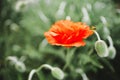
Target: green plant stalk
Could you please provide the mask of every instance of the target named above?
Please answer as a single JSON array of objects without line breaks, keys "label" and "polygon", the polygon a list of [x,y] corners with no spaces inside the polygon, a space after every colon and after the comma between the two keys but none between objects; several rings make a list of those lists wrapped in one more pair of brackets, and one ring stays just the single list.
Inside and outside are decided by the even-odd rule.
[{"label": "green plant stalk", "polygon": [[[28,80],[32,80],[32,78],[35,73],[39,76],[38,71],[39,72],[43,67],[44,69],[44,67],[49,69],[52,70],[52,67],[46,64],[43,65],[36,69],[31,70],[30,74],[29,75]],[[39,77],[39,78],[40,78],[41,77]]]},{"label": "green plant stalk", "polygon": [[67,48],[66,59],[66,63],[63,68],[64,71],[69,65],[70,65],[72,57],[74,53],[75,52],[70,52],[70,48]]},{"label": "green plant stalk", "polygon": [[110,46],[113,46],[113,42],[111,37],[109,35],[107,38],[110,44]]},{"label": "green plant stalk", "polygon": [[96,35],[99,41],[100,40],[101,40],[99,35],[94,29],[94,32]]}]

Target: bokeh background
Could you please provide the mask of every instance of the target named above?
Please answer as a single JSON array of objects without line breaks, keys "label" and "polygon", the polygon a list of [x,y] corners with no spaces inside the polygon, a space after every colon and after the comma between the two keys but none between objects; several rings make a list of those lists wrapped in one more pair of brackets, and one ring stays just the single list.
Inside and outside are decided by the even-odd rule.
[{"label": "bokeh background", "polygon": [[[86,40],[87,44],[85,47],[73,48],[71,48],[71,52],[74,52],[74,55],[71,60],[71,64],[68,66],[73,68],[71,70],[71,68],[64,71],[66,74],[66,78],[65,76],[64,80],[87,80],[82,78],[81,74],[76,73],[75,71],[79,68],[84,71],[87,76],[90,80],[120,80],[120,51],[119,53],[120,47],[120,1],[118,0],[0,0],[0,80],[27,80],[29,73],[32,69],[36,68],[43,64],[49,64],[53,66],[56,66],[62,69],[65,64],[65,55],[66,51],[64,47],[57,46],[53,46],[47,43],[47,42],[44,36],[44,32],[48,30],[54,22],[68,18],[71,18],[71,20],[76,22],[79,21],[84,22],[91,26],[95,26],[96,27],[96,31],[100,34],[101,39],[105,40],[109,47],[109,43],[106,36],[110,35],[113,41],[115,49],[116,49],[116,56],[114,59],[106,58],[102,58],[98,56],[94,48],[94,43],[95,43],[97,39],[95,35],[91,36],[90,38]],[[39,74],[40,80],[56,80],[50,73],[50,71],[46,69],[42,69]],[[33,76],[33,80],[39,80],[37,75]]]}]

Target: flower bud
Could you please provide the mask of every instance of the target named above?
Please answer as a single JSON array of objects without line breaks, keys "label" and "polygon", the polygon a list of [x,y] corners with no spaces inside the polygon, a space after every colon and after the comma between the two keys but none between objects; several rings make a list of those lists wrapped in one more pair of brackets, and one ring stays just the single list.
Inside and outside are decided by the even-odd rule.
[{"label": "flower bud", "polygon": [[20,72],[25,72],[26,71],[26,67],[24,63],[19,61],[15,64],[16,71],[17,70]]},{"label": "flower bud", "polygon": [[109,53],[108,57],[111,59],[114,59],[116,55],[116,49],[112,46],[111,45],[108,49]]},{"label": "flower bud", "polygon": [[19,12],[20,11],[24,10],[27,6],[27,2],[23,0],[19,0],[16,2],[15,9],[15,10]]},{"label": "flower bud", "polygon": [[62,79],[64,78],[64,74],[62,70],[59,68],[56,67],[52,68],[51,72],[54,77],[61,80]]},{"label": "flower bud", "polygon": [[13,23],[10,25],[10,29],[13,31],[17,32],[19,30],[19,26],[15,23]]},{"label": "flower bud", "polygon": [[95,49],[98,55],[98,56],[103,57],[107,57],[108,55],[108,50],[107,45],[103,40],[100,40],[96,41],[95,45]]}]

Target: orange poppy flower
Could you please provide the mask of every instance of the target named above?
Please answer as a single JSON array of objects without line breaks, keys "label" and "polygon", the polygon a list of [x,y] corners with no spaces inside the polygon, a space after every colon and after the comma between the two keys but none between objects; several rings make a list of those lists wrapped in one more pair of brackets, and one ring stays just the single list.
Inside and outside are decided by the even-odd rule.
[{"label": "orange poppy flower", "polygon": [[68,47],[77,46],[75,47],[83,46],[86,44],[84,43],[86,42],[82,41],[88,37],[93,34],[93,30],[90,30],[89,26],[84,23],[80,22],[73,22],[69,20],[61,20],[59,21],[58,21],[54,24],[52,26],[49,31],[44,33],[44,34],[46,38],[50,44],[55,45]]}]

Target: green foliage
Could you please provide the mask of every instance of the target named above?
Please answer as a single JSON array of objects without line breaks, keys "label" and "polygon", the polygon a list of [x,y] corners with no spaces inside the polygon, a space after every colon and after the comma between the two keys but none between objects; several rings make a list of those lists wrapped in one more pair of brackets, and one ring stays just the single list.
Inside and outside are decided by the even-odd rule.
[{"label": "green foliage", "polygon": [[[119,28],[114,27],[119,25],[120,24],[118,16],[119,17],[120,15],[116,15],[116,13],[114,5],[112,1],[110,0],[2,0],[0,4],[0,58],[0,76],[2,76],[2,80],[27,80],[28,78],[29,72],[33,69],[38,67],[43,64],[51,64],[49,65],[60,67],[65,72],[65,76],[64,80],[80,80],[84,79],[83,74],[88,74],[88,72],[97,72],[97,70],[104,68],[104,64],[101,63],[104,62],[108,64],[106,65],[112,69],[113,69],[109,63],[106,61],[110,61],[107,58],[103,59],[98,56],[97,56],[96,52],[94,48],[94,44],[97,39],[95,35],[86,40],[86,46],[77,48],[70,48],[69,52],[63,47],[57,46],[53,46],[47,43],[47,42],[44,36],[44,32],[48,30],[54,22],[55,22],[62,19],[71,18],[71,20],[76,22],[81,21],[85,22],[91,26],[95,26],[102,39],[106,40],[108,35],[111,35],[116,39],[118,38],[114,36],[118,33],[111,29],[115,28],[118,32]],[[38,74],[41,80],[56,80],[49,74],[49,70],[45,69],[44,71],[44,69]],[[16,69],[16,66],[22,67],[21,64],[25,66],[25,71],[19,71],[19,68]],[[33,79],[33,80],[37,80],[38,79],[35,75]],[[115,40],[115,43],[118,44],[117,40]],[[70,55],[67,55],[67,51],[68,53]],[[11,58],[10,57],[12,56],[15,56]],[[9,58],[11,59],[7,60]],[[105,31],[107,30],[108,32]],[[112,31],[113,33],[110,32]]]}]

